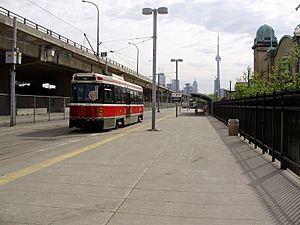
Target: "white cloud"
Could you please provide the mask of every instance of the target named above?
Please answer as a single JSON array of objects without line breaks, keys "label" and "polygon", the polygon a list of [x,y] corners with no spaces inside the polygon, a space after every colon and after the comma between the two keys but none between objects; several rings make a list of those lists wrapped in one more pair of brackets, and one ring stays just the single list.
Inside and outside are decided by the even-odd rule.
[{"label": "white cloud", "polygon": [[[145,37],[152,36],[152,16],[144,16],[141,12],[143,7],[159,7],[164,6],[169,8],[169,15],[158,15],[157,69],[167,74],[167,81],[175,77],[175,64],[170,62],[170,58],[183,58],[184,62],[179,64],[179,75],[182,85],[187,82],[192,83],[195,78],[198,82],[200,90],[206,93],[213,92],[213,82],[216,72],[216,64],[215,60],[216,50],[217,32],[220,32],[221,78],[221,87],[229,87],[229,80],[235,81],[236,77],[241,76],[248,66],[253,64],[253,52],[252,47],[256,32],[259,26],[266,23],[274,28],[278,41],[285,34],[292,34],[300,18],[300,11],[295,11],[295,7],[299,4],[298,0],[283,1],[279,0],[191,0],[187,1],[181,0],[142,0],[138,1],[128,0],[117,0],[113,1],[105,0],[94,0],[100,10],[100,38],[103,43],[102,50],[119,50],[118,52],[108,55],[113,59],[133,69],[136,69],[136,50],[134,46],[128,45],[128,39],[134,37]],[[0,5],[12,11],[59,33],[77,42],[87,45],[82,33],[31,3],[33,1],[89,35],[94,45],[96,37],[96,9],[93,5],[76,0],[54,0],[50,1],[44,0],[19,0],[17,1],[2,1]],[[151,62],[152,58],[152,40],[138,44],[140,51],[140,71],[147,76],[151,76],[152,72]],[[130,40],[135,43],[142,41],[142,40]],[[111,41],[120,39],[124,41]]]}]

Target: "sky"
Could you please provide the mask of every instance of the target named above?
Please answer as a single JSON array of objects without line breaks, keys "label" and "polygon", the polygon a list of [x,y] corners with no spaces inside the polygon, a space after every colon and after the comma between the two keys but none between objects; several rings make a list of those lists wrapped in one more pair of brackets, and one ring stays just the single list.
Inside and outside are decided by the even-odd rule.
[{"label": "sky", "polygon": [[[153,16],[142,15],[142,8],[150,8],[167,7],[169,12],[165,15],[158,15],[157,24],[157,73],[164,72],[166,76],[166,82],[170,83],[171,79],[175,79],[175,63],[170,62],[171,58],[184,60],[178,67],[178,74],[181,89],[185,83],[192,83],[195,79],[198,83],[199,92],[208,94],[213,92],[213,82],[216,76],[216,63],[215,58],[217,50],[217,36],[219,31],[220,39],[221,73],[221,88],[229,88],[229,80],[235,83],[236,79],[242,76],[249,66],[253,69],[253,52],[252,48],[256,32],[260,26],[266,24],[272,26],[278,41],[285,35],[293,35],[294,29],[300,22],[300,11],[294,9],[300,4],[300,0],[169,0],[89,0],[98,5],[100,13],[100,52],[111,51],[108,57],[136,71],[137,53],[136,48],[127,42],[135,43],[139,49],[139,73],[152,78],[152,54]],[[72,40],[89,47],[83,33],[87,34],[95,50],[96,49],[97,23],[97,11],[94,5],[77,0],[0,0],[0,6],[5,8],[58,33]]]}]

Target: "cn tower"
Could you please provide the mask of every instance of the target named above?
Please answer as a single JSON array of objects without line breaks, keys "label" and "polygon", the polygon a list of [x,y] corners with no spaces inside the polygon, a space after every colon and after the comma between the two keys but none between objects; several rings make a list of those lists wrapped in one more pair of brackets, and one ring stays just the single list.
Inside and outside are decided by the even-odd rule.
[{"label": "cn tower", "polygon": [[219,96],[220,96],[220,64],[221,58],[219,54],[219,34],[218,32],[217,45],[217,57],[216,55],[215,59],[217,62],[217,76],[215,80],[215,86],[214,90],[216,95]]}]

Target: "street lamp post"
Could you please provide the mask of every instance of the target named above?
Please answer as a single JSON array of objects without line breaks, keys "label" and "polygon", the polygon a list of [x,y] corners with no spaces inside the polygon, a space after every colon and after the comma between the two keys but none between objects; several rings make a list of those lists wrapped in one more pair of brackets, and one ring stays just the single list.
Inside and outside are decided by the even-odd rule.
[{"label": "street lamp post", "polygon": [[157,9],[147,8],[143,8],[142,10],[142,14],[145,15],[152,15],[153,13],[153,59],[152,64],[153,62],[152,75],[152,126],[151,130],[156,130],[155,126],[156,106],[156,51],[157,31],[157,14],[168,14],[168,8],[164,7],[161,7]]},{"label": "street lamp post", "polygon": [[158,106],[157,112],[160,112],[160,92],[159,88],[160,82],[160,74],[158,74],[158,87],[157,85],[158,89],[157,94],[158,94],[157,98],[157,102]]},{"label": "street lamp post", "polygon": [[[294,31],[294,34],[296,38],[297,47],[299,50],[300,42],[300,25],[297,25],[297,26]],[[297,58],[297,62],[296,73],[299,74],[300,72],[300,60],[298,56]],[[296,85],[298,89],[298,80],[296,77]],[[298,9],[300,6],[299,4]]]},{"label": "street lamp post", "polygon": [[[175,62],[176,64],[176,90],[177,94],[179,92],[179,88],[178,75],[178,62],[183,62],[183,59],[171,59],[171,62]],[[176,117],[178,117],[178,104],[176,101]]]},{"label": "street lamp post", "polygon": [[190,92],[189,94],[190,86],[192,84],[189,83],[184,84],[186,85],[186,90],[187,98],[187,102],[188,106],[187,104],[187,109],[191,108],[190,107]]},{"label": "street lamp post", "polygon": [[231,101],[231,88],[232,81],[230,80],[229,82],[230,86],[229,94],[230,94],[229,96]]},{"label": "street lamp post", "polygon": [[94,3],[89,1],[83,0],[82,1],[82,2],[87,3],[93,4],[95,6],[97,10],[97,56],[99,56],[99,44],[100,46],[99,39],[99,11],[98,6]]},{"label": "street lamp post", "polygon": [[250,85],[250,77],[251,69],[248,65],[247,70],[248,74],[247,72],[248,78],[248,88]]},{"label": "street lamp post", "polygon": [[138,75],[139,63],[139,49],[137,45],[133,43],[129,42],[127,43],[133,45],[136,47],[137,51],[137,69],[136,70]]}]

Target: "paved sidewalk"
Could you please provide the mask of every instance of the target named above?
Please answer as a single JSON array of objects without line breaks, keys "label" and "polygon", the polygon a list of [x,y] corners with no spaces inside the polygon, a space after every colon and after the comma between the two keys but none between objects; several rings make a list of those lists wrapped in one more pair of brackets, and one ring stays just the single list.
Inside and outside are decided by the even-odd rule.
[{"label": "paved sidewalk", "polygon": [[185,225],[265,225],[300,224],[300,178],[289,171],[280,170],[276,163],[272,163],[268,156],[260,154],[259,150],[254,150],[240,138],[227,136],[227,129],[223,124],[212,117],[200,116],[190,111],[182,110],[182,114],[176,119],[173,114],[158,121],[156,126],[161,130],[156,132],[145,131],[150,125],[143,123],[111,132],[112,137],[121,133],[126,134],[93,149],[64,160],[6,184],[0,186],[0,224],[10,225],[23,224],[48,224],[54,225],[63,224],[82,225],[86,224],[133,225]]}]

